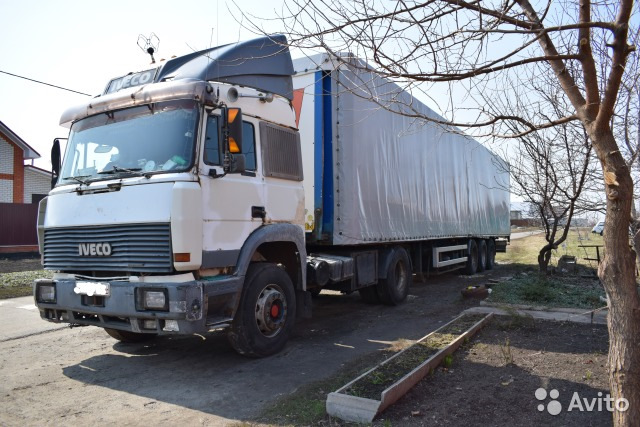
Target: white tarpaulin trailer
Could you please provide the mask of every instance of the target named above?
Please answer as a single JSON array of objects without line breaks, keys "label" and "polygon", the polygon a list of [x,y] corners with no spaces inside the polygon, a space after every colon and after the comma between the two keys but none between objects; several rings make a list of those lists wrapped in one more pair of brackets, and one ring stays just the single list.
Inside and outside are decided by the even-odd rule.
[{"label": "white tarpaulin trailer", "polygon": [[306,228],[317,242],[339,245],[349,245],[378,242],[422,240],[458,237],[508,237],[510,232],[509,207],[509,170],[506,162],[476,141],[455,129],[412,117],[416,112],[428,117],[442,120],[437,114],[395,85],[367,71],[342,64],[338,67],[327,55],[322,54],[294,61],[294,100],[301,137],[305,175],[306,213]]}]

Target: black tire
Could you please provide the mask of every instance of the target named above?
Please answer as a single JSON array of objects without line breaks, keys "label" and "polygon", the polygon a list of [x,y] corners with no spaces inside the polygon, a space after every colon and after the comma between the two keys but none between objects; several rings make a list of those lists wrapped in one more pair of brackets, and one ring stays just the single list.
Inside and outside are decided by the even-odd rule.
[{"label": "black tire", "polygon": [[407,252],[401,247],[397,247],[392,250],[385,279],[380,279],[377,286],[377,292],[381,302],[387,305],[395,306],[403,302],[406,298],[410,287],[412,283],[412,274],[410,261]]},{"label": "black tire", "polygon": [[369,287],[362,288],[358,290],[359,294],[363,301],[369,304],[379,304],[380,300],[376,286],[367,286]]},{"label": "black tire", "polygon": [[468,244],[469,249],[468,250],[468,259],[466,265],[466,269],[465,271],[467,275],[472,275],[476,273],[478,268],[478,248],[475,240],[471,239]]},{"label": "black tire", "polygon": [[487,255],[486,270],[492,270],[494,267],[495,263],[496,249],[495,242],[493,239],[489,239],[487,243]]},{"label": "black tire", "polygon": [[478,261],[477,272],[481,272],[485,271],[488,257],[487,246],[486,241],[483,239],[479,239],[478,242]]},{"label": "black tire", "polygon": [[113,338],[121,342],[126,343],[137,343],[147,341],[155,338],[158,334],[148,333],[138,333],[108,328],[104,328],[105,332]]},{"label": "black tire", "polygon": [[228,335],[229,342],[239,354],[250,357],[264,357],[272,355],[282,350],[286,344],[294,326],[296,313],[296,302],[294,288],[290,278],[285,271],[274,264],[264,263],[256,263],[249,266],[247,273],[242,296]]}]

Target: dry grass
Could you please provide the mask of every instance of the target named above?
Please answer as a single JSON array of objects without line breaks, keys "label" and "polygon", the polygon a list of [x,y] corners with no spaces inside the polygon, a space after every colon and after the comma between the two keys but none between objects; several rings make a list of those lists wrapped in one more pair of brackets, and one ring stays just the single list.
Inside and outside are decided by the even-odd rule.
[{"label": "dry grass", "polygon": [[[595,248],[585,248],[580,245],[603,245],[603,238],[599,235],[591,233],[589,228],[570,229],[567,239],[558,249],[553,251],[550,265],[555,266],[561,255],[569,255],[576,256],[578,265],[587,268],[597,268],[597,262],[584,259],[587,258],[596,258],[596,252]],[[498,253],[495,260],[502,264],[519,264],[525,266],[532,266],[537,269],[537,259],[540,249],[547,243],[543,233],[520,239],[513,240],[507,249],[507,253]],[[600,255],[603,256],[603,248],[600,248]]]}]

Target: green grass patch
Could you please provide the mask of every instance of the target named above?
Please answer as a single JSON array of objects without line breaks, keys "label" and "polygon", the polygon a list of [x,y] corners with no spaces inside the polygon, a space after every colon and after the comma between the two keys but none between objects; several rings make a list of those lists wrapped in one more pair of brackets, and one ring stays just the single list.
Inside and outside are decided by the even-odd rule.
[{"label": "green grass patch", "polygon": [[12,298],[32,295],[33,280],[41,278],[52,278],[54,274],[50,271],[40,270],[34,271],[27,271],[7,273],[0,273],[0,299]]},{"label": "green grass patch", "polygon": [[[543,233],[512,241],[505,253],[496,254],[496,261],[505,266],[509,266],[515,274],[512,279],[493,286],[487,302],[537,306],[593,309],[606,305],[599,298],[605,295],[603,287],[595,276],[596,262],[585,258],[596,258],[595,248],[586,248],[581,246],[603,245],[603,240],[601,236],[590,232],[588,228],[570,229],[566,242],[553,251],[549,267],[550,272],[554,272],[559,258],[563,255],[576,256],[577,274],[555,274],[545,275],[538,272],[537,258],[540,250],[546,243]],[[601,258],[605,251],[600,247]]]},{"label": "green grass patch", "polygon": [[599,298],[605,296],[604,289],[598,280],[574,276],[547,276],[536,273],[523,273],[515,276],[510,280],[502,282],[493,286],[488,302],[497,303],[517,304],[537,306],[595,309],[606,305]]}]

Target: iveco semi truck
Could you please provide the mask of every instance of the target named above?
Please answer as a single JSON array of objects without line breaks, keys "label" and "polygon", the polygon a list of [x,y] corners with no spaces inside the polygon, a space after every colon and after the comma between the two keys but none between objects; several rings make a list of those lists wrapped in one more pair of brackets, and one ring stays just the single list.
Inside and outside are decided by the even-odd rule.
[{"label": "iveco semi truck", "polygon": [[54,272],[53,278],[34,282],[34,298],[43,320],[100,327],[117,340],[131,343],[161,335],[198,333],[226,329],[232,346],[240,353],[260,358],[283,349],[297,318],[311,315],[312,294],[328,289],[350,293],[356,291],[369,303],[400,304],[405,300],[414,275],[464,267],[468,275],[493,267],[496,250],[502,249],[509,236],[509,174],[505,162],[459,130],[415,119],[416,113],[437,119],[437,115],[392,83],[378,77],[355,57],[318,55],[292,62],[285,37],[278,35],[197,51],[109,81],[102,94],[64,112],[60,122],[71,129],[64,151],[55,140],[52,153],[55,186],[39,206],[38,231],[43,267]]}]

